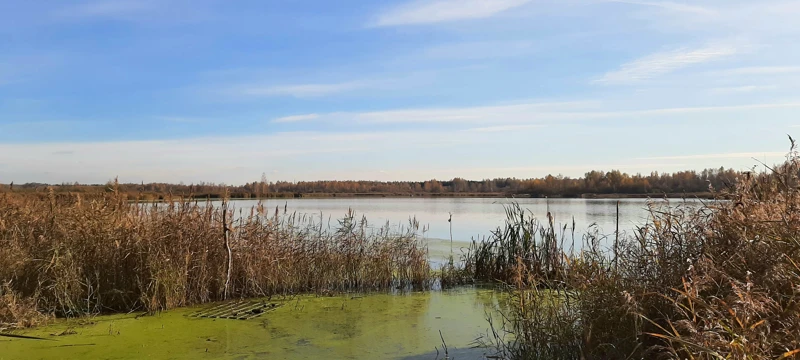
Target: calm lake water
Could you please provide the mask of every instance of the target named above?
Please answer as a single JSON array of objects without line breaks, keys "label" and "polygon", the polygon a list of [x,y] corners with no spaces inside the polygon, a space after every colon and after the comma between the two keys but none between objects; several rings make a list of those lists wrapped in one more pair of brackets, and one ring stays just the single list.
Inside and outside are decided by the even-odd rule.
[{"label": "calm lake water", "polygon": [[[428,230],[424,235],[428,242],[432,260],[436,262],[450,253],[450,225],[447,220],[452,212],[452,229],[454,253],[459,254],[461,248],[467,247],[471,240],[490,236],[491,231],[504,224],[505,216],[504,206],[516,201],[524,209],[531,211],[540,221],[545,222],[548,208],[553,215],[557,226],[567,224],[571,229],[573,218],[576,226],[575,235],[576,247],[580,245],[581,237],[593,226],[597,226],[601,234],[614,234],[616,227],[616,204],[620,201],[620,232],[626,234],[647,221],[648,213],[648,199],[551,199],[529,198],[506,199],[497,198],[345,198],[265,200],[266,209],[279,208],[282,214],[285,206],[291,212],[306,214],[319,220],[321,215],[323,222],[336,226],[336,219],[342,218],[350,208],[359,216],[364,215],[373,226],[379,227],[389,223],[394,229],[409,224],[409,217],[415,217],[421,226],[425,225]],[[691,205],[699,203],[695,200],[672,199],[668,200],[651,200],[657,206],[674,206],[688,201]],[[238,200],[233,203],[237,208],[249,208],[257,205],[258,201]]]}]

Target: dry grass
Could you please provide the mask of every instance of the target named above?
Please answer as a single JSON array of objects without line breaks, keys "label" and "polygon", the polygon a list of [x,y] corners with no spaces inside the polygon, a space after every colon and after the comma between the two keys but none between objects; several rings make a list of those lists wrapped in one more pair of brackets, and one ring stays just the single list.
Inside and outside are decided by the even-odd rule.
[{"label": "dry grass", "polygon": [[[492,340],[503,357],[515,359],[764,359],[797,358],[800,353],[800,209],[800,158],[793,148],[786,163],[765,173],[745,175],[734,187],[719,193],[719,197],[733,200],[706,203],[702,206],[677,206],[663,211],[653,207],[650,220],[633,237],[620,239],[618,258],[612,250],[599,247],[601,238],[597,233],[584,236],[582,251],[575,253],[560,250],[561,272],[551,270],[553,261],[548,262],[548,244],[553,242],[552,225],[541,230],[532,219],[513,220],[521,215],[517,209],[509,214],[509,223],[490,240],[476,246],[466,264],[476,277],[500,281],[510,287],[514,301],[504,326]],[[528,224],[528,230],[518,232],[519,224]]]},{"label": "dry grass", "polygon": [[[174,201],[155,204],[130,203],[121,195],[113,193],[88,201],[78,196],[57,196],[52,193],[43,199],[3,194],[0,198],[0,278],[8,282],[5,292],[6,300],[23,298],[42,313],[70,316],[108,312],[140,310],[153,311],[230,298],[255,297],[302,293],[328,294],[333,292],[384,289],[391,287],[428,286],[431,277],[426,248],[416,236],[416,223],[403,232],[393,232],[386,228],[373,228],[351,213],[332,226],[281,209],[269,214],[262,206],[251,209],[234,209],[209,203]],[[231,250],[230,279],[228,287],[229,255],[224,242],[227,235]],[[7,318],[0,316],[0,322],[8,322]]]},{"label": "dry grass", "polygon": [[10,283],[5,283],[0,288],[0,332],[10,329],[27,328],[46,324],[50,321],[51,317],[39,312],[34,298],[22,298],[17,294],[11,290]]},{"label": "dry grass", "polygon": [[683,273],[663,295],[671,307],[670,317],[645,313],[647,320],[655,326],[652,336],[663,340],[662,348],[672,357],[689,357],[703,359],[772,359],[796,356],[800,347],[800,307],[798,303],[800,291],[800,159],[794,151],[785,164],[765,174],[750,176],[732,191],[733,201],[715,206],[712,215],[691,233],[689,240],[698,244],[696,250],[684,259]]}]

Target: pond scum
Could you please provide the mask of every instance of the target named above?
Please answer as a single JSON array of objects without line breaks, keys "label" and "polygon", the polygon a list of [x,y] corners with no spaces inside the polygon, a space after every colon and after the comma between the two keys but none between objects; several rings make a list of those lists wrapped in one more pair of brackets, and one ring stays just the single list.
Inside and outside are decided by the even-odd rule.
[{"label": "pond scum", "polygon": [[544,225],[516,204],[507,208],[507,222],[487,239],[474,242],[459,262],[452,260],[438,272],[431,271],[425,246],[415,237],[413,220],[408,232],[371,231],[351,213],[333,229],[292,216],[267,215],[264,209],[254,209],[232,221],[228,208],[185,202],[161,204],[131,204],[112,194],[92,201],[52,196],[43,201],[6,196],[0,200],[0,279],[6,280],[0,299],[0,322],[19,327],[36,325],[52,317],[141,309],[152,311],[224,299],[308,292],[322,294],[335,291],[384,289],[400,286],[426,287],[437,277],[445,285],[477,281],[491,281],[509,292],[512,304],[500,319],[490,319],[491,334],[480,341],[497,348],[497,359],[776,359],[799,358],[800,341],[800,157],[793,146],[785,163],[762,174],[747,173],[727,189],[714,190],[721,201],[711,201],[699,206],[652,207],[648,221],[631,236],[602,236],[594,231],[575,239],[575,225],[557,227],[549,213]]}]

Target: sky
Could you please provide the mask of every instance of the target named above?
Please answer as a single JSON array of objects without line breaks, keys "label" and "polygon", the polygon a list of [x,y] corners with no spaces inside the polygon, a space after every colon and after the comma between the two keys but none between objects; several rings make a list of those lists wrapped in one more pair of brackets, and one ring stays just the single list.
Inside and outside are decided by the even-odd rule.
[{"label": "sky", "polygon": [[263,174],[269,181],[334,180],[408,180],[511,177],[526,178],[560,174],[577,178],[588,171],[618,169],[628,173],[726,167],[745,171],[760,163],[780,163],[789,149],[788,135],[800,136],[800,0],[700,0],[690,1],[630,0],[227,0],[168,0],[32,1],[0,0],[0,182],[103,183],[118,176],[121,182],[209,182],[237,184],[259,180]]}]

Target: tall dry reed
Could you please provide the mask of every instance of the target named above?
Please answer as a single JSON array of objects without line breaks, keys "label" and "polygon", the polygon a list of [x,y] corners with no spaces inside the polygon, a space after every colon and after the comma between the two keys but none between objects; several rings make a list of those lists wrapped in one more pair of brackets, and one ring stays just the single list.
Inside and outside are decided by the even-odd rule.
[{"label": "tall dry reed", "polygon": [[584,235],[582,248],[576,252],[557,250],[563,261],[560,273],[551,271],[544,251],[552,241],[552,235],[538,227],[532,217],[519,217],[518,209],[509,213],[509,222],[489,240],[476,245],[466,262],[474,277],[499,281],[509,286],[513,300],[503,328],[490,339],[499,349],[500,356],[512,359],[780,359],[800,357],[800,158],[793,145],[786,163],[760,174],[748,173],[733,187],[717,192],[720,201],[664,208],[652,207],[650,219],[631,237],[622,237],[614,250],[601,246],[603,238],[595,232]]},{"label": "tall dry reed", "polygon": [[[426,247],[417,236],[414,222],[403,231],[392,231],[387,227],[374,228],[351,212],[336,224],[328,225],[318,219],[277,210],[273,213],[262,206],[250,209],[233,209],[227,204],[181,201],[169,201],[165,203],[132,203],[114,192],[88,200],[75,196],[57,196],[52,192],[42,199],[4,194],[0,197],[0,280],[7,284],[6,293],[33,303],[43,313],[70,316],[105,312],[141,310],[152,311],[225,299],[229,270],[228,298],[258,297],[309,292],[323,294],[341,291],[386,289],[390,287],[427,286],[431,276]],[[230,261],[225,241],[227,235],[230,247]]]}]

